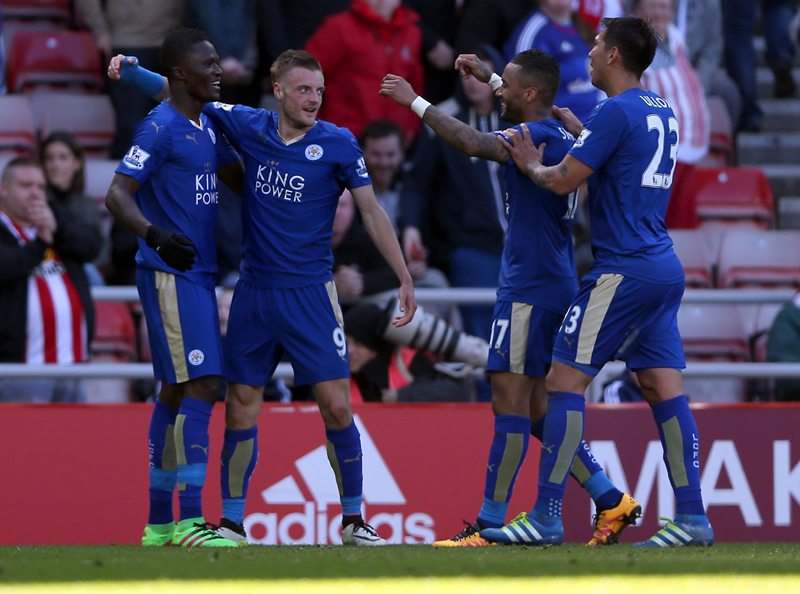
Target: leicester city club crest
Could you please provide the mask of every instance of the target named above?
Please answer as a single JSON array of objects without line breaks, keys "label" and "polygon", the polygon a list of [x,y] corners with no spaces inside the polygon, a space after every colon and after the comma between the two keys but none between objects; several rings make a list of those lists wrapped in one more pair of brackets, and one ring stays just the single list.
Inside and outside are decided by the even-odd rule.
[{"label": "leicester city club crest", "polygon": [[188,359],[190,364],[194,366],[198,366],[202,364],[205,357],[203,351],[198,349],[193,349],[188,355]]},{"label": "leicester city club crest", "polygon": [[305,151],[305,155],[307,159],[313,161],[317,160],[322,157],[323,153],[322,147],[316,144],[311,144],[306,147]]}]

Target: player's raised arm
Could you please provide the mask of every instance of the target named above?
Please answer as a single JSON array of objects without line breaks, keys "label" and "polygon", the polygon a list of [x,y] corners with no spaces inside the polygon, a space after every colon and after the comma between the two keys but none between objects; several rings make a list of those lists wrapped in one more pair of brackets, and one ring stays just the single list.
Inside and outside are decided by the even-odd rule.
[{"label": "player's raised arm", "polygon": [[509,156],[504,147],[499,144],[494,134],[481,132],[451,116],[446,114],[418,95],[407,81],[399,76],[387,73],[381,84],[380,94],[391,98],[401,105],[408,107],[423,119],[434,131],[439,136],[456,149],[470,156],[475,156],[499,162],[506,162]]},{"label": "player's raised arm", "polygon": [[521,172],[526,175],[538,185],[558,195],[565,195],[577,189],[593,173],[592,169],[568,154],[559,164],[552,166],[546,166],[542,163],[545,144],[534,146],[527,125],[521,125],[521,131],[514,129],[505,130],[498,138]]},{"label": "player's raised arm", "polygon": [[415,298],[412,278],[407,267],[398,241],[391,223],[386,213],[377,202],[371,185],[350,189],[362,217],[366,230],[381,254],[395,273],[401,283],[399,290],[399,303],[402,316],[396,317],[392,323],[397,327],[406,325],[412,320],[417,307]]},{"label": "player's raised arm", "polygon": [[112,80],[119,80],[129,83],[142,92],[157,101],[168,98],[170,94],[168,82],[166,78],[139,65],[138,60],[135,56],[126,56],[119,54],[111,58],[107,71],[108,77]]}]

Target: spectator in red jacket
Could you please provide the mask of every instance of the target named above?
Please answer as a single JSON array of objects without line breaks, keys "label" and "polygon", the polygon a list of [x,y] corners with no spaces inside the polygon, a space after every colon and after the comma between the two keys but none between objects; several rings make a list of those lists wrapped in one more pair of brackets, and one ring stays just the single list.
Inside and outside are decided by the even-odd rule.
[{"label": "spectator in red jacket", "polygon": [[419,16],[396,0],[354,0],[349,10],[328,17],[308,41],[305,49],[319,60],[326,78],[325,100],[319,117],[346,128],[359,137],[368,122],[379,119],[391,119],[403,129],[407,144],[420,129],[420,120],[413,112],[379,96],[377,91],[387,71],[402,76],[420,89],[424,82],[422,59],[422,35],[418,25]]}]

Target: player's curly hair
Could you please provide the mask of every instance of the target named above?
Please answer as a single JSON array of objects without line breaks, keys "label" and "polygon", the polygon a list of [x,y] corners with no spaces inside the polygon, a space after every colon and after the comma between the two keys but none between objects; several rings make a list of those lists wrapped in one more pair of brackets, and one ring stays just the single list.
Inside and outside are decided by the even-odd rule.
[{"label": "player's curly hair", "polygon": [[298,67],[307,69],[313,71],[322,71],[319,61],[311,54],[303,50],[290,49],[283,52],[275,59],[270,68],[271,83],[279,82],[291,69]]},{"label": "player's curly hair", "polygon": [[169,33],[163,41],[160,50],[160,60],[163,71],[169,80],[172,78],[172,72],[173,68],[180,66],[185,56],[191,52],[194,45],[201,42],[208,41],[206,33],[202,30],[194,28],[179,28]]},{"label": "player's curly hair", "polygon": [[519,53],[509,62],[520,66],[520,74],[524,85],[537,88],[544,102],[552,104],[559,87],[560,79],[560,69],[555,57],[539,49],[529,49]]},{"label": "player's curly hair", "polygon": [[621,55],[622,63],[626,70],[635,73],[639,78],[651,64],[660,40],[658,35],[649,23],[638,17],[628,16],[616,18],[605,18],[600,22],[605,29],[604,43],[608,47],[617,47]]}]

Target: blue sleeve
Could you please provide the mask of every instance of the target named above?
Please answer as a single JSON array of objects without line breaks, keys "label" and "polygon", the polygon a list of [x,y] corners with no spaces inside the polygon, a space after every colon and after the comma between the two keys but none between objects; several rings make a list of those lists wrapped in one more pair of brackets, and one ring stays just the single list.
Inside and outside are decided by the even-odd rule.
[{"label": "blue sleeve", "polygon": [[[533,144],[537,145],[548,140],[549,136],[547,133],[547,128],[535,122],[527,122],[526,125],[530,134]],[[493,131],[496,136],[501,136],[507,139],[501,130]],[[510,127],[513,129],[521,132],[521,123]],[[509,158],[506,164],[514,166],[513,159]]]},{"label": "blue sleeve", "polygon": [[172,138],[171,129],[168,123],[159,124],[153,117],[147,117],[139,123],[134,136],[132,144],[116,169],[116,173],[124,174],[133,178],[142,186],[151,176],[171,156]]},{"label": "blue sleeve", "polygon": [[215,146],[216,150],[217,162],[218,169],[236,161],[242,161],[239,155],[229,142],[224,134],[219,133],[217,142]]},{"label": "blue sleeve", "polygon": [[626,115],[617,103],[610,101],[606,101],[596,107],[586,120],[583,130],[568,153],[595,171],[599,169],[619,147],[619,143],[629,126]]},{"label": "blue sleeve", "polygon": [[258,130],[258,127],[253,125],[254,122],[264,110],[249,107],[241,105],[235,105],[218,102],[212,102],[205,105],[203,111],[222,131],[226,135],[234,139],[243,135],[248,129],[253,130]]},{"label": "blue sleeve", "polygon": [[340,182],[349,189],[353,189],[371,184],[372,183],[368,173],[362,151],[355,138],[349,131],[345,131],[349,137],[343,140],[343,150],[341,151],[342,157],[339,163],[338,177]]}]

